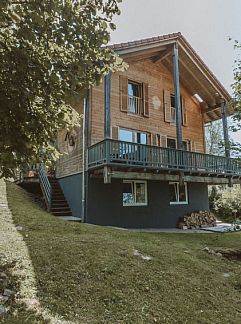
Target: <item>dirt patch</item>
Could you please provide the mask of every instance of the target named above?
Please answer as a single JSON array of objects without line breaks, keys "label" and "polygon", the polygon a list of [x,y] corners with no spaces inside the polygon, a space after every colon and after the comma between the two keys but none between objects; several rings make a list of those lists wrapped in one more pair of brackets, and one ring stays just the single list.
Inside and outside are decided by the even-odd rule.
[{"label": "dirt patch", "polygon": [[230,260],[232,260],[241,261],[241,249],[222,249],[218,248],[220,249],[214,249],[215,252],[218,253],[222,254],[222,256]]}]

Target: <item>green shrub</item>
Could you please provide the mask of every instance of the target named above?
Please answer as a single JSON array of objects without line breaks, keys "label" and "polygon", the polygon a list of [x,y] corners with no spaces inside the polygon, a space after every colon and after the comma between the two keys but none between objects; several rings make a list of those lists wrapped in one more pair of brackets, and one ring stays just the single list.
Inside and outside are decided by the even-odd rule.
[{"label": "green shrub", "polygon": [[241,190],[239,185],[236,185],[231,188],[226,188],[228,187],[222,188],[213,186],[211,190],[209,192],[209,198],[210,208],[219,219],[223,221],[233,222],[234,221],[241,218]]}]

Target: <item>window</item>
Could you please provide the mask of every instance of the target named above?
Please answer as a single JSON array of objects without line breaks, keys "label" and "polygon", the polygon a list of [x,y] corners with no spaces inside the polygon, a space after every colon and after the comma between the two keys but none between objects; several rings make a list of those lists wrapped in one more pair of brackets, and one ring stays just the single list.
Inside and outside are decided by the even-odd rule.
[{"label": "window", "polygon": [[[171,110],[170,116],[171,118],[170,122],[172,123],[176,123],[176,110],[175,99],[175,95],[171,94],[170,96]],[[181,110],[182,112],[182,96],[180,96]]]},{"label": "window", "polygon": [[[171,138],[167,138],[167,147],[169,148],[176,149],[177,147],[177,143],[176,139]],[[190,140],[183,140],[183,150],[188,151],[190,151]]]},{"label": "window", "polygon": [[147,205],[147,185],[146,181],[123,180],[123,189],[122,194],[123,206],[143,206]]},{"label": "window", "polygon": [[183,143],[183,150],[187,151],[191,151],[191,147],[190,140],[184,140]]},{"label": "window", "polygon": [[176,149],[176,139],[168,138],[167,138],[167,147],[169,148]]},{"label": "window", "polygon": [[120,129],[119,132],[119,140],[129,142],[133,142],[133,132],[132,130]]},{"label": "window", "polygon": [[128,77],[124,75],[120,75],[119,79],[120,101],[120,110],[123,112],[143,117],[149,117],[149,85],[144,82],[138,82],[128,79]]},{"label": "window", "polygon": [[176,182],[170,182],[169,185],[169,194],[170,204],[174,205],[177,204],[188,204],[187,189],[187,185],[185,182],[182,186],[180,183]]},{"label": "window", "polygon": [[142,101],[141,84],[130,81],[128,81],[128,112],[133,114],[142,115],[143,115],[143,111],[142,106],[143,108]]},{"label": "window", "polygon": [[135,130],[121,129],[119,131],[119,140],[129,142],[140,144],[147,144],[147,134],[145,133],[139,132]]}]

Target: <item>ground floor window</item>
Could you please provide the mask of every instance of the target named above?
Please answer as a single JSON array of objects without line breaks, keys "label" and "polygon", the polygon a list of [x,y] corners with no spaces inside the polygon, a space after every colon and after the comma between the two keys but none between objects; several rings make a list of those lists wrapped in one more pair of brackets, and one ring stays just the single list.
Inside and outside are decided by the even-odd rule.
[{"label": "ground floor window", "polygon": [[123,189],[122,194],[123,206],[142,206],[147,205],[147,185],[146,181],[125,180],[124,180],[123,183]]},{"label": "ground floor window", "polygon": [[187,182],[182,185],[178,182],[170,182],[169,185],[169,194],[170,204],[188,204],[187,186]]}]

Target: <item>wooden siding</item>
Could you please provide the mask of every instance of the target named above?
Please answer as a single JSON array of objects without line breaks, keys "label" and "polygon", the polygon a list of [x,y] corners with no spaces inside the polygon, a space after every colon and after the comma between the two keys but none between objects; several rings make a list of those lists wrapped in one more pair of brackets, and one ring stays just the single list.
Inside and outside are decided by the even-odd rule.
[{"label": "wooden siding", "polygon": [[[172,93],[174,92],[172,75],[164,66],[159,63],[154,63],[148,59],[143,61],[135,63],[130,63],[127,71],[120,73],[115,73],[112,75],[111,88],[111,128],[115,127],[131,129],[154,134],[176,138],[176,125],[165,122],[164,113],[164,108],[163,91],[168,89]],[[134,116],[120,110],[120,102],[119,79],[119,75],[126,75],[130,80],[142,83],[147,83],[149,86],[149,117]],[[182,127],[184,140],[190,140],[194,149],[198,152],[205,152],[203,121],[200,106],[191,98],[191,94],[181,85],[181,94],[185,101],[187,112],[187,126]],[[92,103],[91,144],[94,144],[104,139],[104,88],[103,83],[100,86],[93,88],[92,97]]]},{"label": "wooden siding", "polygon": [[[67,142],[66,135],[68,130],[61,130],[58,134],[57,141],[57,145],[59,150],[61,154],[57,162],[56,167],[56,175],[58,178],[66,176],[77,173],[82,171],[82,158],[83,152],[82,147],[82,118],[80,122],[80,127],[76,127],[72,130],[69,130],[74,132],[76,140],[75,148],[72,152],[68,152]],[[83,111],[83,101],[79,106],[75,107],[76,111],[81,114]]]}]

